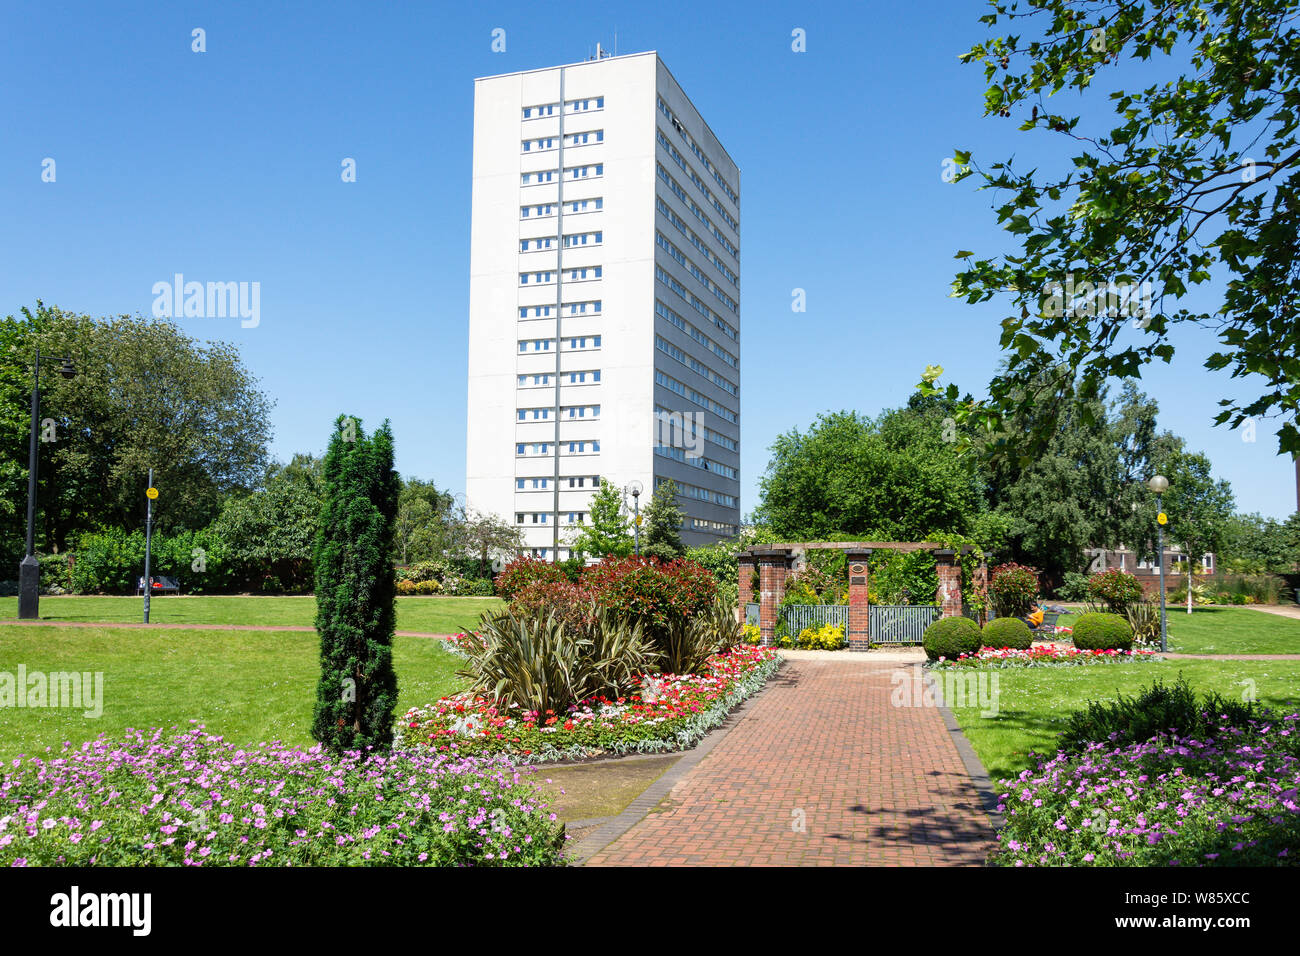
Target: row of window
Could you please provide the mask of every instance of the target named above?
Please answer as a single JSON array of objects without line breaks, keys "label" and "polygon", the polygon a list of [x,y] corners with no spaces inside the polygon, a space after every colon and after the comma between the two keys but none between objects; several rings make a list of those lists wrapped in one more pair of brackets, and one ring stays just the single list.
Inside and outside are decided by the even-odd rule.
[{"label": "row of window", "polygon": [[[603,129],[564,134],[563,140],[565,147],[573,147],[603,142]],[[557,148],[559,137],[555,136],[521,140],[521,153],[532,153],[552,150]]]},{"label": "row of window", "polygon": [[702,316],[710,320],[712,324],[733,341],[738,341],[738,332],[707,305],[656,263],[655,268],[656,277],[686,302]]},{"label": "row of window", "polygon": [[[601,379],[601,370],[576,370],[562,373],[561,374],[562,383],[578,385],[599,383]],[[521,388],[551,386],[552,373],[543,373],[541,374],[524,374],[518,375],[517,385]]]},{"label": "row of window", "polygon": [[[588,165],[569,167],[565,169],[566,179],[575,180],[603,177],[603,164]],[[555,182],[558,175],[558,170],[552,169],[550,170],[528,172],[521,174],[521,185],[524,186],[545,184]]]},{"label": "row of window", "polygon": [[727,523],[695,518],[690,518],[690,526],[692,530],[727,536],[734,536],[738,533],[735,525]]},{"label": "row of window", "polygon": [[[564,203],[564,213],[569,214],[576,214],[599,211],[603,209],[603,197],[592,198],[569,201]],[[541,204],[520,206],[520,219],[526,219],[547,218],[556,215],[556,203],[545,203]]]},{"label": "row of window", "polygon": [[[600,453],[600,444],[599,440],[559,442],[559,446],[561,455],[567,455]],[[536,442],[534,443],[517,443],[516,455],[524,457],[545,456],[553,454],[553,442]]]},{"label": "row of window", "polygon": [[[698,434],[697,427],[703,429],[705,439],[733,452],[738,452],[738,445],[737,441],[706,426],[699,426],[692,420],[690,433],[693,437]],[[671,422],[678,420],[672,416],[682,416],[681,411],[671,410],[656,404],[655,409],[656,414]],[[685,427],[685,418],[681,427]]]},{"label": "row of window", "polygon": [[[686,483],[675,481],[678,492],[682,496],[728,507],[734,508],[738,507],[738,498],[733,495],[726,494]],[[656,487],[670,479],[663,478],[655,478]]]},{"label": "row of window", "polygon": [[706,288],[710,291],[733,313],[738,313],[738,303],[728,295],[695,265],[693,261],[679,249],[662,233],[656,230],[656,244],[666,251],[671,257],[685,268]]},{"label": "row of window", "polygon": [[738,416],[736,412],[714,401],[707,396],[689,387],[661,371],[655,370],[655,383],[662,385],[680,396],[685,397],[704,408],[715,413],[725,420],[734,424],[738,424]]},{"label": "row of window", "polygon": [[739,234],[739,223],[723,206],[705,183],[669,141],[661,129],[656,126],[656,138],[659,143],[697,188],[709,203],[738,236]]},{"label": "row of window", "polygon": [[716,226],[702,209],[690,198],[662,164],[656,162],[656,172],[659,177],[709,231],[738,262],[739,256],[739,250]]},{"label": "row of window", "polygon": [[707,366],[662,337],[656,334],[655,339],[656,348],[694,371],[701,376],[734,396],[738,396],[738,387]]},{"label": "row of window", "polygon": [[[562,303],[560,307],[562,315],[600,314],[602,310],[602,300],[587,300],[570,303]],[[554,316],[555,305],[538,305],[536,306],[519,307],[519,319],[540,318],[549,318]]]},{"label": "row of window", "polygon": [[693,339],[706,347],[730,366],[738,369],[738,361],[736,357],[716,343],[705,334],[658,299],[655,299],[655,313],[687,334]]},{"label": "row of window", "polygon": [[[573,406],[561,406],[560,418],[577,419],[594,419],[599,417],[600,411],[600,405],[577,405]],[[517,408],[517,421],[526,421],[549,420],[554,412],[554,407]]]},{"label": "row of window", "polygon": [[[522,525],[530,523],[544,525],[549,524],[550,513],[544,512],[535,512],[533,513],[516,513],[516,523]],[[586,512],[568,512],[565,518],[565,523],[581,525],[586,523]]]},{"label": "row of window", "polygon": [[[569,337],[563,340],[562,351],[597,349],[601,348],[601,335],[589,336]],[[519,340],[518,344],[520,353],[531,352],[550,352],[556,339],[545,339]]]},{"label": "row of window", "polygon": [[[592,112],[604,108],[604,96],[591,98],[570,100],[565,100],[565,114]],[[559,106],[558,102],[554,103],[522,107],[522,119],[536,119],[555,115]]]},{"label": "row of window", "polygon": [[[599,488],[599,476],[593,475],[585,476],[561,476],[558,483],[562,489],[566,483],[569,489],[582,489],[588,487]],[[516,490],[551,490],[553,477],[516,477]]]},{"label": "row of window", "polygon": [[[563,237],[565,247],[590,246],[603,244],[603,230],[583,233],[567,234]],[[537,251],[555,249],[556,236],[522,239],[520,248],[521,252]]]},{"label": "row of window", "polygon": [[686,449],[656,445],[654,449],[655,454],[678,461],[697,468],[732,479],[737,479],[737,472],[735,468],[715,461],[703,456],[686,455]]},{"label": "row of window", "polygon": [[727,280],[738,287],[738,277],[712,250],[667,203],[663,198],[656,194],[656,206],[659,211],[682,235],[686,237]]},{"label": "row of window", "polygon": [[737,208],[739,207],[739,196],[698,146],[679,120],[674,115],[663,99],[658,98],[658,107],[673,127],[684,139],[692,151],[698,158]]},{"label": "row of window", "polygon": [[[519,272],[519,285],[539,285],[554,284],[556,274],[552,271]],[[568,269],[566,275],[566,281],[572,282],[598,279],[602,277],[603,270],[601,266],[593,266]]]}]

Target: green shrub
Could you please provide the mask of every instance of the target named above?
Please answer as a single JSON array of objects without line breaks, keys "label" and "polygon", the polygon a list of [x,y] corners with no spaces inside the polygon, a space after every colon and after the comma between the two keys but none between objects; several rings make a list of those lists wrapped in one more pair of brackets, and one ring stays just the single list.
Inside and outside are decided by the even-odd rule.
[{"label": "green shrub", "polygon": [[70,590],[71,584],[67,552],[58,554],[46,554],[38,556],[39,574],[39,588],[42,594],[63,594]]},{"label": "green shrub", "polygon": [[1075,622],[1072,629],[1073,642],[1076,648],[1084,650],[1130,650],[1134,640],[1134,629],[1126,618],[1117,614],[1098,612],[1082,614]]},{"label": "green shrub", "polygon": [[1090,575],[1072,571],[1066,571],[1063,577],[1063,583],[1056,589],[1056,597],[1062,601],[1079,602],[1087,601],[1090,597],[1088,588]]},{"label": "green shrub", "polygon": [[1158,680],[1134,697],[1125,697],[1121,692],[1115,701],[1101,702],[1090,701],[1084,710],[1077,711],[1069,717],[1066,730],[1061,734],[1059,748],[1069,753],[1082,753],[1090,742],[1113,742],[1115,747],[1144,742],[1158,735],[1177,731],[1180,736],[1200,738],[1212,736],[1215,729],[1225,724],[1235,727],[1243,727],[1258,714],[1255,704],[1225,698],[1216,692],[1199,700],[1181,676],[1171,688]]},{"label": "green shrub", "polygon": [[976,653],[983,644],[983,635],[978,624],[966,617],[958,615],[937,620],[927,628],[923,636],[923,646],[929,660],[948,659],[955,659],[964,654]]},{"label": "green shrub", "polygon": [[1028,649],[1032,646],[1033,635],[1028,625],[1020,618],[996,618],[985,624],[982,632],[984,646],[996,648]]}]

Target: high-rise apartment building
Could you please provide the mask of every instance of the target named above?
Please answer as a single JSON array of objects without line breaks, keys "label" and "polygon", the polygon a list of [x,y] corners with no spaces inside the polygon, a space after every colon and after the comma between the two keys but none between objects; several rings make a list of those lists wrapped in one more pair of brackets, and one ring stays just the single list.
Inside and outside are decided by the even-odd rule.
[{"label": "high-rise apartment building", "polygon": [[646,52],[477,79],[474,113],[467,462],[467,501],[472,508],[505,516],[524,528],[527,549],[544,558],[567,557],[567,540],[589,520],[590,497],[603,476],[622,488],[639,481],[643,507],[660,481],[675,480],[686,517],[682,539],[688,544],[709,543],[737,533],[739,520],[739,170],[655,52]]}]

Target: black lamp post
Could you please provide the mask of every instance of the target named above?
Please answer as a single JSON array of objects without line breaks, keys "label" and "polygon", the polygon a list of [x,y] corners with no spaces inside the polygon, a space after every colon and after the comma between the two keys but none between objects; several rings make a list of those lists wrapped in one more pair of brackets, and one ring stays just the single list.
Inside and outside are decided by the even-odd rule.
[{"label": "black lamp post", "polygon": [[634,554],[639,555],[639,531],[640,527],[639,504],[639,498],[643,490],[643,486],[641,482],[635,479],[629,483],[628,488],[632,495],[634,506]]},{"label": "black lamp post", "polygon": [[[29,442],[29,479],[27,513],[26,550],[19,569],[19,619],[36,619],[39,615],[39,564],[34,552],[35,517],[38,475],[38,439],[40,392],[40,353],[38,348],[36,352],[31,400],[31,418]],[[61,365],[59,371],[63,377],[69,379],[75,376],[76,370],[69,358],[55,358]]]}]

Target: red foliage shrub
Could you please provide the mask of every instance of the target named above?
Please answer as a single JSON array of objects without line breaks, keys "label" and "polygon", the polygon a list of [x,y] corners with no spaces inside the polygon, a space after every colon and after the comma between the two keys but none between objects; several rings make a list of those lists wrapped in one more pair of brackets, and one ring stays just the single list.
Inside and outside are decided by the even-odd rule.
[{"label": "red foliage shrub", "polygon": [[495,579],[495,585],[498,595],[508,600],[512,599],[520,590],[535,582],[560,581],[566,580],[565,571],[558,565],[530,556],[521,556],[510,562]]},{"label": "red foliage shrub", "polygon": [[1012,562],[995,567],[990,576],[989,591],[992,596],[999,616],[1022,616],[1030,612],[1034,605],[1039,591],[1038,573],[1035,569]]},{"label": "red foliage shrub", "polygon": [[641,621],[649,629],[663,628],[672,617],[692,617],[709,607],[717,596],[717,581],[712,573],[697,563],[681,558],[666,562],[653,558],[632,556],[623,558],[607,557],[604,561],[583,570],[580,584],[591,593],[600,605]]}]

